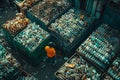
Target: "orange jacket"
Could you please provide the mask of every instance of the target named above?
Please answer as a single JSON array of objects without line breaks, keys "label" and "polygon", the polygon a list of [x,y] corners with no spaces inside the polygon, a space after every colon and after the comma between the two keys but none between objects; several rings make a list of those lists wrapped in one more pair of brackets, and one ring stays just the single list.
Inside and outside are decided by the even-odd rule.
[{"label": "orange jacket", "polygon": [[56,52],[54,48],[49,46],[46,46],[45,49],[46,52],[48,57],[51,58],[53,58],[56,54]]}]

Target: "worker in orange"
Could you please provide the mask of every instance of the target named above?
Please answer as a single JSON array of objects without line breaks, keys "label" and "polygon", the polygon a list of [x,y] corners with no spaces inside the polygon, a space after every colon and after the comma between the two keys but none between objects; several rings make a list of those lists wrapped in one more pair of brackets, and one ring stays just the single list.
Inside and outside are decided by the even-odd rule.
[{"label": "worker in orange", "polygon": [[48,60],[50,63],[55,63],[56,50],[53,48],[53,43],[49,43],[51,44],[49,46],[45,46],[45,50],[47,54]]}]

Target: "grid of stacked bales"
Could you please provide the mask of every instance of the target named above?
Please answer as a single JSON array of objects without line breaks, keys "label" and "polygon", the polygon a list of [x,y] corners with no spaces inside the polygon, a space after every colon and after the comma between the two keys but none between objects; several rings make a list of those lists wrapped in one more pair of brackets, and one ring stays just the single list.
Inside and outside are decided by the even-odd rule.
[{"label": "grid of stacked bales", "polygon": [[81,53],[80,54],[86,58],[91,62],[94,64],[92,65],[94,65],[102,71],[105,71],[109,66],[115,57],[119,52],[120,45],[120,41],[119,38],[120,40],[119,30],[112,29],[112,28],[105,24],[102,24],[101,26],[97,28],[97,30],[92,33],[87,39],[87,40],[83,42],[79,48],[76,50]]}]

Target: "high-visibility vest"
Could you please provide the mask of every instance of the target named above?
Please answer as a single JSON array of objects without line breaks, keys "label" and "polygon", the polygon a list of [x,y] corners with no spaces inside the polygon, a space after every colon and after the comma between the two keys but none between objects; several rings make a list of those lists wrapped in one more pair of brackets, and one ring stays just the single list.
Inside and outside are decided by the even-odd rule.
[{"label": "high-visibility vest", "polygon": [[56,52],[54,48],[49,46],[46,46],[45,49],[46,52],[48,57],[51,58],[53,58],[56,54]]}]

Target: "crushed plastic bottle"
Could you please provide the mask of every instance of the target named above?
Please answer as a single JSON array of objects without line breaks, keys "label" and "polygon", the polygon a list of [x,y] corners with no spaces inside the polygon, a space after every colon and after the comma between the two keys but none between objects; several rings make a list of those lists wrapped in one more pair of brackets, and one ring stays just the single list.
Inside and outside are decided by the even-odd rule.
[{"label": "crushed plastic bottle", "polygon": [[20,8],[24,10],[30,7],[36,2],[39,0],[15,0],[16,3]]},{"label": "crushed plastic bottle", "polygon": [[22,13],[17,13],[15,19],[6,21],[7,22],[3,24],[3,28],[8,31],[9,31],[10,34],[15,35],[21,30],[27,26],[30,21],[29,19],[25,17]]},{"label": "crushed plastic bottle", "polygon": [[80,56],[76,54],[75,54],[66,62],[65,63],[60,69],[57,69],[59,70],[55,73],[57,78],[61,80],[68,80],[66,79],[75,80],[77,77],[77,80],[89,80],[87,79],[93,80],[98,79],[99,80],[100,79],[100,75],[96,70],[95,68],[90,65]]},{"label": "crushed plastic bottle", "polygon": [[[97,66],[99,66],[103,68],[101,69],[105,69],[105,67],[109,66],[112,60],[115,56],[117,54],[116,52],[120,47],[118,46],[120,43],[119,37],[120,39],[119,31],[111,28],[106,25],[107,24],[103,24],[99,27],[98,28],[98,29],[89,36],[85,42],[84,40],[84,42],[77,50],[78,52],[82,52],[82,54],[84,54],[88,59],[89,57],[89,60],[97,64]],[[91,56],[91,57],[88,56],[92,55]],[[114,36],[115,35],[117,36]],[[115,44],[116,43],[118,44]]]},{"label": "crushed plastic bottle", "polygon": [[[50,25],[49,29],[57,33],[58,34],[64,39],[70,43],[72,43],[75,39],[75,38],[80,36],[83,32],[84,30],[88,28],[88,26],[85,26],[89,24],[84,25],[86,24],[84,23],[87,22],[86,18],[91,18],[93,17],[88,17],[85,12],[81,11],[76,11],[76,9],[70,9],[68,12],[61,16],[61,18],[58,18],[55,22]],[[82,18],[79,17],[82,16]]]},{"label": "crushed plastic bottle", "polygon": [[72,5],[67,1],[69,0],[42,0],[44,1],[40,1],[37,5],[35,5],[29,10],[33,15],[38,16],[36,17],[43,21],[46,25],[54,19],[56,18],[54,17],[56,17],[66,9],[70,7]]},{"label": "crushed plastic bottle", "polygon": [[13,75],[15,74],[10,74],[14,71],[17,71],[19,69],[20,65],[20,63],[8,52],[7,52],[5,48],[0,45],[0,63],[1,61],[0,68],[0,79],[3,79],[9,76],[6,75]]},{"label": "crushed plastic bottle", "polygon": [[47,38],[50,36],[48,32],[47,32],[41,28],[40,27],[40,26],[34,23],[31,23],[27,25],[27,28],[26,28],[15,37],[14,40],[16,41],[26,48],[30,51],[34,51],[40,44],[41,43]]}]

